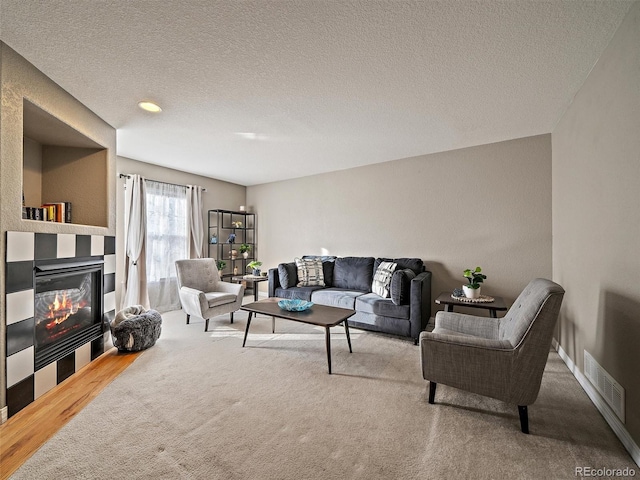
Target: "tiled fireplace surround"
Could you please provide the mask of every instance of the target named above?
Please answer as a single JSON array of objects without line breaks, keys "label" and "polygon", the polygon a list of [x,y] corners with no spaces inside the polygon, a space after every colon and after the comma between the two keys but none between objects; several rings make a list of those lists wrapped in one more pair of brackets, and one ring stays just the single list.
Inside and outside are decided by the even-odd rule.
[{"label": "tiled fireplace surround", "polygon": [[[116,302],[115,295],[115,281],[116,261],[114,236],[20,232],[8,231],[6,241],[6,287],[5,298],[7,331],[6,336],[6,397],[9,417],[13,415],[102,354],[106,342],[110,341],[108,322],[115,317]],[[28,330],[32,332],[34,327],[34,261],[39,260],[86,257],[104,258],[103,335],[79,347],[72,353],[37,370],[34,367],[34,340],[23,333]]]}]

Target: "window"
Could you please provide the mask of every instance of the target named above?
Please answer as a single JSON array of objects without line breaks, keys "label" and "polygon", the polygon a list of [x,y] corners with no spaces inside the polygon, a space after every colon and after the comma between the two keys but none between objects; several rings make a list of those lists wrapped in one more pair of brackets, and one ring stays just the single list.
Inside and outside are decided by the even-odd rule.
[{"label": "window", "polygon": [[176,260],[189,258],[189,225],[187,219],[187,204],[186,187],[146,180],[146,207],[147,225],[146,254],[147,284],[151,308],[163,312],[180,308],[175,267]]}]

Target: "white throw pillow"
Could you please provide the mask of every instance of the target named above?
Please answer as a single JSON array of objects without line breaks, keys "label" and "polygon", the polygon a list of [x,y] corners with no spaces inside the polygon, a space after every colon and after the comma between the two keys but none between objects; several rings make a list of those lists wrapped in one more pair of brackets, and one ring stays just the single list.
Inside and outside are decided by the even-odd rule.
[{"label": "white throw pillow", "polygon": [[372,282],[372,292],[384,298],[390,298],[390,287],[393,274],[397,266],[397,264],[393,262],[381,262],[377,269]]},{"label": "white throw pillow", "polygon": [[297,267],[298,287],[309,286],[325,286],[322,263],[321,259],[306,259],[294,258]]}]

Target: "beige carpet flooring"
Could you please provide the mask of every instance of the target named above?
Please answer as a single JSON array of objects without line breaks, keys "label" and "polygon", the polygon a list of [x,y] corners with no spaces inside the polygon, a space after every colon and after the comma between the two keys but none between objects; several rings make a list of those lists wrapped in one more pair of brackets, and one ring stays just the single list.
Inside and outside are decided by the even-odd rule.
[{"label": "beige carpet flooring", "polygon": [[271,318],[259,316],[252,324],[246,348],[240,348],[247,315],[240,311],[231,326],[226,315],[212,320],[208,334],[196,318],[186,326],[182,312],[165,313],[161,338],[35,454],[11,477],[17,479],[103,478],[206,479],[519,479],[574,479],[576,467],[638,468],[555,352],[551,352],[538,401],[529,408],[531,435],[521,434],[516,406],[439,385],[435,405],[427,404],[428,383],[421,378],[419,349],[411,342],[352,329],[353,354],[349,354],[343,329],[335,328],[332,335],[333,375],[327,375],[324,330],[281,320],[277,322],[276,335],[271,334]]}]

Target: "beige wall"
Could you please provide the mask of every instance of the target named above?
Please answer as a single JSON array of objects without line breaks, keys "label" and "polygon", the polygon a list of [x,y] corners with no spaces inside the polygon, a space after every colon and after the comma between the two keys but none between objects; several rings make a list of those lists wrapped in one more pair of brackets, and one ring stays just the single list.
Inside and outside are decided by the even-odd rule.
[{"label": "beige wall", "polygon": [[552,135],[553,157],[553,262],[554,278],[567,290],[560,318],[559,341],[561,346],[583,372],[583,350],[589,351],[598,363],[626,389],[626,427],[636,444],[640,444],[640,308],[640,256],[638,252],[640,238],[640,2],[632,7],[609,45],[597,63]]},{"label": "beige wall", "polygon": [[[35,231],[47,233],[69,233],[107,235],[115,235],[115,162],[116,134],[115,129],[107,124],[5,44],[0,42],[2,65],[0,85],[1,90],[2,112],[0,127],[0,150],[1,154],[0,177],[1,186],[0,209],[0,228],[2,230],[1,247],[4,253],[5,231]],[[108,212],[107,219],[98,226],[88,226],[47,222],[23,221],[21,215],[23,172],[23,103],[25,98],[35,105],[91,140],[107,149],[107,197],[102,197],[101,209]]]},{"label": "beige wall", "polygon": [[23,147],[23,164],[24,168],[23,173],[23,189],[25,197],[25,205],[39,207],[42,203],[42,145],[36,141],[25,137]]},{"label": "beige wall", "polygon": [[395,161],[291,180],[247,187],[247,204],[258,213],[258,258],[264,262],[263,270],[303,254],[362,255],[397,257],[421,257],[434,274],[432,287],[434,295],[463,285],[462,270],[480,265],[489,277],[482,292],[503,296],[512,301],[533,277],[551,277],[551,135],[532,137]]},{"label": "beige wall", "polygon": [[[203,201],[205,213],[203,220],[207,229],[207,211],[211,209],[221,209],[237,210],[239,206],[245,204],[246,188],[243,186],[150,164],[141,162],[124,157],[117,157],[117,172],[124,174],[139,174],[150,180],[172,183],[182,185],[199,185],[204,187],[208,190],[203,195]],[[118,268],[116,274],[116,291],[117,305],[120,306],[125,260],[124,237],[124,179],[119,178],[117,182],[117,217],[116,250]],[[208,238],[207,233],[204,238]]]},{"label": "beige wall", "polygon": [[110,179],[107,175],[107,151],[100,149],[51,146],[43,145],[42,194],[43,201],[48,203],[63,202],[72,202],[72,223],[83,225],[107,226],[109,215],[108,204],[103,201],[107,196],[107,190]]}]

